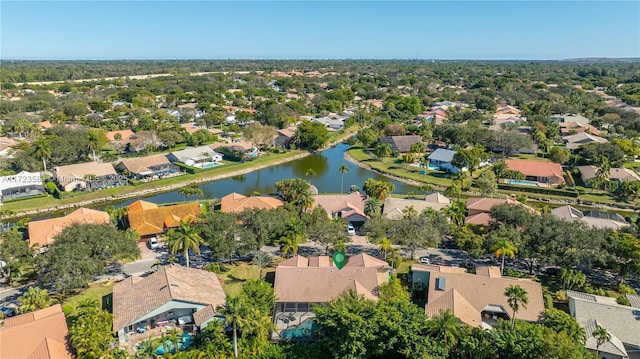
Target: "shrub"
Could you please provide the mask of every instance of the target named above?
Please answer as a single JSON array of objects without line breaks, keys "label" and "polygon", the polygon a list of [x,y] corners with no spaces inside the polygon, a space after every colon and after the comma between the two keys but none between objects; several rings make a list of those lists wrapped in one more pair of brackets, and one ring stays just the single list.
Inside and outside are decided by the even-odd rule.
[{"label": "shrub", "polygon": [[58,189],[57,185],[53,182],[46,182],[45,187],[46,192],[52,195],[53,195],[56,189]]},{"label": "shrub", "polygon": [[71,314],[75,311],[75,309],[72,305],[68,304],[64,304],[63,306],[62,304],[62,310],[65,315],[65,316],[69,316]]},{"label": "shrub", "polygon": [[547,293],[547,294],[544,295],[544,303],[545,309],[553,309],[553,299],[552,295]]},{"label": "shrub", "polygon": [[617,290],[619,293],[624,294],[637,294],[637,292],[630,286],[622,283],[618,285]]},{"label": "shrub", "polygon": [[631,306],[631,304],[629,300],[625,295],[622,295],[616,298],[616,302],[621,305],[630,306]]},{"label": "shrub", "polygon": [[501,183],[497,185],[499,189],[503,190],[519,192],[537,193],[544,194],[569,197],[577,198],[579,193],[573,190],[568,190],[549,188],[544,187],[524,186],[505,184]]},{"label": "shrub", "polygon": [[556,299],[561,302],[566,302],[568,299],[567,294],[565,290],[559,290],[554,294],[556,295]]}]

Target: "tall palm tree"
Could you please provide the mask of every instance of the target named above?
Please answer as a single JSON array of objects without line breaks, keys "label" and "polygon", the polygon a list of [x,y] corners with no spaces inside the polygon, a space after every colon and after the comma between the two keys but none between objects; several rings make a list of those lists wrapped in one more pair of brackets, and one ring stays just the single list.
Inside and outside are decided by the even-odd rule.
[{"label": "tall palm tree", "polygon": [[300,207],[300,213],[304,212],[311,209],[313,206],[314,201],[314,197],[312,196],[310,191],[306,191],[303,193],[301,193],[297,200],[297,203]]},{"label": "tall palm tree", "polygon": [[343,163],[339,168],[338,170],[341,174],[341,195],[343,192],[343,186],[344,178],[344,174],[350,172],[350,168],[345,164]]},{"label": "tall palm tree", "polygon": [[27,292],[17,299],[20,304],[19,309],[19,313],[26,313],[41,309],[47,308],[51,304],[51,300],[47,291],[47,290],[36,287],[30,287]]},{"label": "tall palm tree", "polygon": [[429,184],[425,183],[420,186],[419,190],[425,194],[425,196],[430,193],[433,192],[433,187]]},{"label": "tall palm tree", "polygon": [[179,227],[170,229],[167,234],[167,242],[170,253],[175,254],[181,251],[185,258],[187,267],[190,267],[189,254],[189,250],[192,249],[196,254],[200,254],[200,245],[204,244],[204,240],[200,236],[197,229],[191,227],[191,219],[186,222],[181,221]]},{"label": "tall palm tree", "polygon": [[258,252],[253,259],[253,263],[259,268],[259,278],[262,279],[262,277],[263,269],[267,267],[271,262],[272,259],[270,255],[264,252],[260,251],[258,251]]},{"label": "tall palm tree", "polygon": [[102,142],[100,136],[100,134],[96,131],[88,131],[87,137],[88,141],[88,146],[91,151],[92,151],[93,159],[94,161],[98,161],[97,160],[96,152],[101,150],[102,146]]},{"label": "tall palm tree", "polygon": [[417,217],[418,215],[418,213],[415,208],[411,205],[402,210],[403,218],[407,219],[411,219]]},{"label": "tall palm tree", "polygon": [[501,264],[501,273],[504,274],[504,269],[505,257],[508,256],[513,259],[517,253],[517,248],[514,243],[508,240],[501,240],[491,247],[491,251],[495,253],[496,257],[502,257]]},{"label": "tall palm tree", "polygon": [[222,313],[225,317],[225,323],[232,326],[233,336],[234,356],[238,358],[238,348],[237,333],[238,329],[244,325],[244,316],[246,309],[242,300],[241,296],[230,297],[232,296],[227,296],[226,300],[226,304],[224,308],[222,308]]},{"label": "tall palm tree", "polygon": [[32,145],[31,150],[34,156],[42,161],[43,165],[43,169],[46,173],[47,169],[46,160],[51,157],[52,152],[51,151],[51,145],[49,141],[45,138],[38,138]]},{"label": "tall palm tree", "polygon": [[607,330],[607,329],[597,324],[596,329],[593,330],[592,335],[596,339],[597,343],[596,352],[596,356],[599,357],[599,350],[600,346],[610,341],[611,339],[611,335]]},{"label": "tall palm tree", "polygon": [[521,306],[526,309],[529,300],[527,291],[519,285],[511,285],[507,287],[504,294],[507,296],[507,300],[508,304],[513,311],[513,314],[511,320],[511,324],[512,330],[514,327],[516,314],[519,310]]},{"label": "tall palm tree", "polygon": [[450,207],[444,207],[441,212],[446,215],[450,220],[453,225],[457,227],[463,227],[466,213],[466,209],[464,203],[460,201],[454,201]]},{"label": "tall palm tree", "polygon": [[388,238],[384,237],[381,241],[379,245],[379,251],[385,254],[384,255],[385,260],[387,260],[387,256],[390,250],[391,252],[392,248],[392,243]]}]

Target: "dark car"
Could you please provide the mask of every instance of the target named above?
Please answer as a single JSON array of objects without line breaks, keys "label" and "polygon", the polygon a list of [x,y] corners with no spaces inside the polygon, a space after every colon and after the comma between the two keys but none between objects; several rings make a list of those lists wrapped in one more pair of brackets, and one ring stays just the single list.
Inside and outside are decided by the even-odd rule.
[{"label": "dark car", "polygon": [[4,315],[5,319],[6,317],[10,317],[14,315],[16,311],[15,308],[9,307],[3,305],[1,306],[0,307],[0,312]]}]

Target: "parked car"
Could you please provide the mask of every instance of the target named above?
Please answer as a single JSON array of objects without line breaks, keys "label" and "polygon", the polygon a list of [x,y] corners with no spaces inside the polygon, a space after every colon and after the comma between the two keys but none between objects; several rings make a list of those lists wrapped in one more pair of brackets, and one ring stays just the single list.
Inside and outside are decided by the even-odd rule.
[{"label": "parked car", "polygon": [[430,259],[427,257],[420,257],[419,260],[420,263],[426,264],[430,264]]},{"label": "parked car", "polygon": [[157,238],[155,237],[153,237],[148,240],[148,244],[149,248],[154,249],[158,248],[159,246],[159,242]]},{"label": "parked car", "polygon": [[0,306],[0,311],[4,316],[6,318],[15,315],[16,310],[12,307],[8,307],[4,305]]},{"label": "parked car", "polygon": [[352,236],[356,234],[356,232],[354,226],[352,224],[348,224],[347,231],[348,235]]}]

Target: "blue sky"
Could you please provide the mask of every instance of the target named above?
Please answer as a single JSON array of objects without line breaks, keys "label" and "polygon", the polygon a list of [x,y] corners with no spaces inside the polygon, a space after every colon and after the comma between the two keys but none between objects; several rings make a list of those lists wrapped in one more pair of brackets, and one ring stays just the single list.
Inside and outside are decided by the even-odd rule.
[{"label": "blue sky", "polygon": [[257,2],[185,1],[14,1],[0,0],[0,59],[157,59],[298,58],[321,59],[325,58],[430,59],[555,59],[583,57],[640,57],[640,1],[498,1],[494,2],[482,1],[366,1],[344,2],[314,1]]}]

